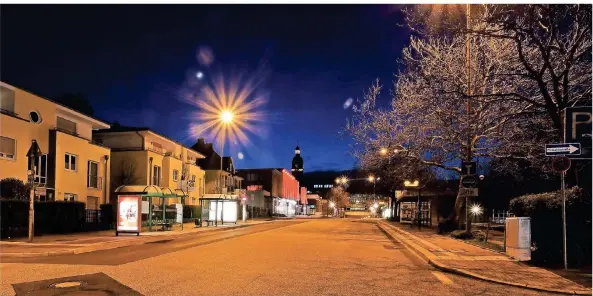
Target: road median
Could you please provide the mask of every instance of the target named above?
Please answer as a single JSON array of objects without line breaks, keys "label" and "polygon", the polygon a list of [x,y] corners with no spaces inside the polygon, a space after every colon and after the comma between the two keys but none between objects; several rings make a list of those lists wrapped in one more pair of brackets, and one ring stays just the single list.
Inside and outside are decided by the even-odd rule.
[{"label": "road median", "polygon": [[592,291],[553,273],[537,267],[527,267],[499,253],[484,249],[427,231],[404,230],[402,224],[379,221],[378,226],[392,239],[399,241],[408,249],[434,267],[443,271],[490,282],[541,291],[575,295],[590,295]]}]

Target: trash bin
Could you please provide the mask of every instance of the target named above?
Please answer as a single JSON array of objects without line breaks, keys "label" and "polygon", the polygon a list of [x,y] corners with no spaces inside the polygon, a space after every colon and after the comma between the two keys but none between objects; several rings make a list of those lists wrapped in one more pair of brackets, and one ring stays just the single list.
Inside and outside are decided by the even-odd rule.
[{"label": "trash bin", "polygon": [[201,227],[202,226],[201,221],[201,219],[200,218],[196,218],[195,221],[195,226]]}]

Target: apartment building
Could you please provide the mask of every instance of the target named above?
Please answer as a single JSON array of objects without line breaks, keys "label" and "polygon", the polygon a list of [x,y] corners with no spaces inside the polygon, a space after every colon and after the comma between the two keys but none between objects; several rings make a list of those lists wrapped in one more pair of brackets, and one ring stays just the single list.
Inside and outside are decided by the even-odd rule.
[{"label": "apartment building", "polygon": [[[95,141],[111,148],[111,174],[113,190],[122,185],[153,185],[164,191],[186,196],[183,201],[187,205],[199,205],[199,198],[205,194],[205,171],[198,166],[197,162],[205,156],[171,139],[144,127],[133,127],[115,126],[110,129],[94,132]],[[176,199],[167,199],[166,204],[182,203],[180,198]],[[188,182],[194,186],[192,190],[183,185]],[[115,193],[111,197],[115,203]],[[155,200],[155,204],[161,203]]]},{"label": "apartment building", "polygon": [[[34,175],[34,181],[40,188],[36,193],[36,199],[43,201],[80,201],[85,203],[88,209],[98,209],[100,204],[108,202],[110,157],[110,149],[92,141],[92,131],[108,129],[111,125],[47,99],[0,81],[0,179],[15,178],[27,182],[29,169]],[[37,141],[42,154],[31,162],[26,155],[33,140]]]},{"label": "apartment building", "polygon": [[232,157],[221,157],[213,148],[213,143],[206,143],[204,139],[201,138],[190,148],[205,156],[197,162],[199,166],[206,171],[206,176],[205,193],[219,195],[225,198],[232,198],[238,196],[238,190],[243,188],[243,178],[236,174],[236,171],[234,166]]}]

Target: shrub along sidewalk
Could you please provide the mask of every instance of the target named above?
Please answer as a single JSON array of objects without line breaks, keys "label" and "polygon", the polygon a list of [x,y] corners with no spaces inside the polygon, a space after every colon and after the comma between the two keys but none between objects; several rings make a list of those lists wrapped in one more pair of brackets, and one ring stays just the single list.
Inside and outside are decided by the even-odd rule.
[{"label": "shrub along sidewalk", "polygon": [[543,268],[531,267],[513,260],[499,253],[465,243],[443,235],[436,234],[434,229],[426,229],[420,230],[399,223],[382,221],[378,223],[382,229],[395,239],[400,241],[415,252],[423,257],[432,265],[442,270],[488,281],[509,285],[539,290],[569,294],[590,295],[592,291]]}]

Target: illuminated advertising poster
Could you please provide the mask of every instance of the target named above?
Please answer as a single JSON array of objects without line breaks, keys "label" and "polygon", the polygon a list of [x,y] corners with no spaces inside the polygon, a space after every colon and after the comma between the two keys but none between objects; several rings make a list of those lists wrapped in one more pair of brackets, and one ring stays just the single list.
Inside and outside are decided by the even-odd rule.
[{"label": "illuminated advertising poster", "polygon": [[141,218],[140,209],[141,211],[141,197],[136,195],[127,195],[123,196],[119,195],[118,198],[117,230],[117,232],[131,232],[138,233],[140,232]]}]

